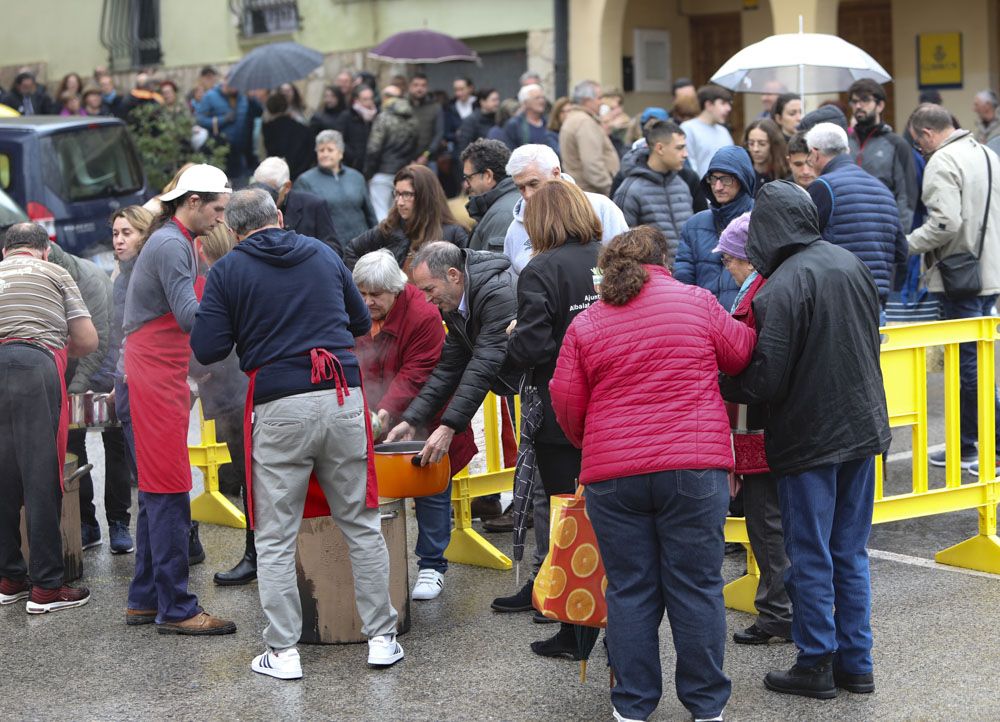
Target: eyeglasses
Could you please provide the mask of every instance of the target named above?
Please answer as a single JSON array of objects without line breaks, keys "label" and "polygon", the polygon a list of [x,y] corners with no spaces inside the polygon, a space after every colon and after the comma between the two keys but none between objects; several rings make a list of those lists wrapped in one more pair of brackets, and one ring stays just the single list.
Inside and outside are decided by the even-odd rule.
[{"label": "eyeglasses", "polygon": [[478,175],[482,175],[486,171],[478,171],[472,174],[463,174],[463,182],[470,182],[472,178]]},{"label": "eyeglasses", "polygon": [[863,97],[855,96],[850,98],[848,102],[850,106],[855,106],[862,105],[870,103],[875,103],[878,101],[872,96],[867,96]]},{"label": "eyeglasses", "polygon": [[708,175],[707,180],[710,186],[713,186],[717,183],[721,184],[723,188],[728,188],[732,187],[736,180],[733,176],[718,174]]},{"label": "eyeglasses", "polygon": [[396,199],[412,200],[415,199],[415,192],[411,191],[397,191],[393,190],[393,198]]}]

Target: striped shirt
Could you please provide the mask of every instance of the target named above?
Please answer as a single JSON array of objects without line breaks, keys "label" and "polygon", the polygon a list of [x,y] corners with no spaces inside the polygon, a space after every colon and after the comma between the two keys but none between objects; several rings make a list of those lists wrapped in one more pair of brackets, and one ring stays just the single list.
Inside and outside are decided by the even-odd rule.
[{"label": "striped shirt", "polygon": [[67,343],[69,320],[91,316],[76,284],[68,272],[60,266],[23,253],[17,253],[0,261],[0,340],[23,339],[37,342],[51,348],[63,348]]}]

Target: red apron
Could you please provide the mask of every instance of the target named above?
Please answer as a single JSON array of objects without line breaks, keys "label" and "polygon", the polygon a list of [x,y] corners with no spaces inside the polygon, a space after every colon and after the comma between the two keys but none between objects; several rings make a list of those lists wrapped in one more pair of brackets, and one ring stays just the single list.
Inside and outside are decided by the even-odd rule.
[{"label": "red apron", "polygon": [[0,345],[11,343],[29,343],[43,348],[52,353],[58,374],[61,392],[56,440],[58,468],[60,486],[64,491],[64,472],[68,438],[69,414],[67,387],[65,378],[68,360],[67,348],[53,348],[29,339],[8,338],[0,341]]},{"label": "red apron", "polygon": [[[191,492],[192,480],[187,439],[190,416],[190,391],[187,380],[191,352],[188,334],[181,330],[172,312],[144,324],[128,336],[125,345],[125,365],[135,444],[139,489],[145,492],[165,494]],[[196,276],[194,286],[196,297],[200,298],[206,279]],[[191,235],[178,220],[172,220],[190,242],[194,243]]]},{"label": "red apron", "polygon": [[[311,349],[310,354],[312,366],[311,383],[316,384],[333,379],[340,405],[344,404],[344,398],[350,394],[339,359],[325,349]],[[246,505],[249,527],[253,528],[252,472],[253,464],[252,457],[253,401],[257,368],[246,372],[249,379],[244,412],[244,444],[246,479]],[[377,480],[375,471],[373,435],[369,410],[362,383],[361,390],[363,399],[367,449],[366,507],[377,508],[379,504]],[[314,472],[310,476],[303,518],[312,518],[330,515],[330,509]]]}]

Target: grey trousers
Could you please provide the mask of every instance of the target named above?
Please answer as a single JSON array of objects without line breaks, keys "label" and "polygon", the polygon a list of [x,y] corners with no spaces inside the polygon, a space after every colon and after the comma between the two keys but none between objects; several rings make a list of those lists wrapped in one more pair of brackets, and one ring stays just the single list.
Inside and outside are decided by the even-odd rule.
[{"label": "grey trousers", "polygon": [[331,516],[345,536],[353,568],[356,604],[367,637],[396,633],[397,613],[389,599],[389,557],[382,534],[379,508],[366,508],[367,447],[362,391],[353,387],[341,406],[335,390],[324,390],[287,397],[255,406],[253,429],[253,481],[252,485],[260,603],[269,621],[262,636],[269,647],[279,650],[295,646],[301,636],[302,614],[295,567],[296,545],[311,471],[315,472],[331,510]]},{"label": "grey trousers", "polygon": [[743,486],[744,510],[748,535],[752,551],[760,568],[760,580],[755,598],[755,605],[758,612],[757,627],[773,636],[791,638],[792,607],[784,585],[784,574],[789,565],[785,550],[776,477],[770,474],[744,476]]}]

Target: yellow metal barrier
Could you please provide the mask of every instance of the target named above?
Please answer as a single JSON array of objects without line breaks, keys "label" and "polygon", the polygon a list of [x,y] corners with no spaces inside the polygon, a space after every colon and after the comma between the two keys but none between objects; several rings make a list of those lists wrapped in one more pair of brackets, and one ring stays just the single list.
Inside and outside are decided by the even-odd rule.
[{"label": "yellow metal barrier", "polygon": [[[1000,337],[1000,320],[990,317],[886,327],[882,329],[881,365],[884,379],[890,426],[896,428],[910,426],[912,436],[912,486],[910,492],[888,496],[884,494],[884,473],[881,457],[876,458],[876,478],[873,523],[882,523],[976,508],[979,514],[978,535],[934,555],[939,563],[1000,574],[1000,540],[997,536],[997,506],[1000,501],[1000,484],[995,477],[995,343]],[[978,383],[979,481],[963,483],[960,465],[959,376],[959,343],[976,343],[977,349]],[[946,461],[944,486],[929,489],[928,468],[927,352],[929,347],[944,347],[944,405]],[[748,574],[725,586],[725,599],[727,607],[755,613],[753,601],[759,578],[759,571],[749,547],[744,518],[729,518],[726,524],[726,540],[747,545]]]},{"label": "yellow metal barrier", "polygon": [[[483,473],[470,474],[467,467],[454,477],[452,488],[452,498],[455,525],[445,555],[449,561],[508,571],[512,567],[512,561],[472,528],[471,502],[474,497],[512,491],[514,468],[503,468],[503,458],[501,444],[501,426],[498,417],[498,399],[490,392],[483,404],[487,470]],[[520,399],[516,397],[514,426],[516,435],[519,429],[520,409]]]},{"label": "yellow metal barrier", "polygon": [[200,469],[204,477],[204,492],[191,502],[191,517],[196,521],[244,529],[246,529],[246,516],[219,491],[219,467],[232,461],[227,444],[216,441],[214,420],[203,419],[200,401],[198,407],[201,434],[199,445],[189,445],[189,459],[191,465]]}]

